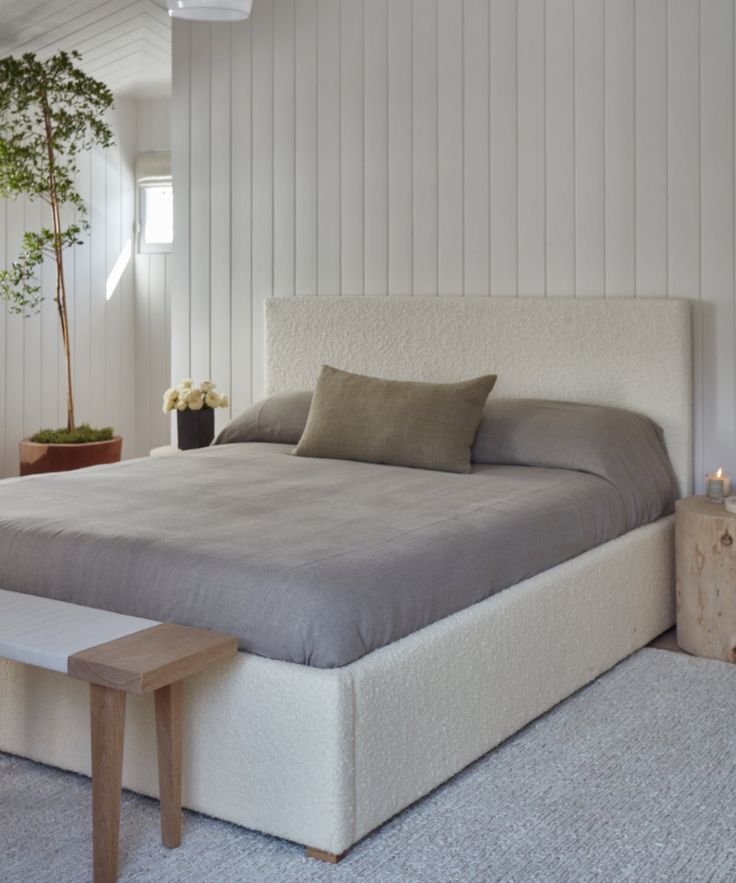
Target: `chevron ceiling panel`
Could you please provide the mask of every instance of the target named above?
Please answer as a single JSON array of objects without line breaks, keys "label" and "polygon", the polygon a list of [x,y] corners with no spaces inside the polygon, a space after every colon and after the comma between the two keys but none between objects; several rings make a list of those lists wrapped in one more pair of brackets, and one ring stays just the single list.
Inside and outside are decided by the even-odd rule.
[{"label": "chevron ceiling panel", "polygon": [[164,0],[44,0],[0,0],[0,57],[30,50],[44,56],[59,50],[79,50],[83,57],[83,66],[89,74],[105,82],[114,93],[139,99],[167,97],[171,91],[171,27]]}]

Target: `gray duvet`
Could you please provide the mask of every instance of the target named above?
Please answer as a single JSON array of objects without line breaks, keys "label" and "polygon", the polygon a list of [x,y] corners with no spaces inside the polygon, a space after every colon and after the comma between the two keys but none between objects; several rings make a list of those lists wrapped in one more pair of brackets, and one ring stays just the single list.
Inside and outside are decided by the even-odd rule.
[{"label": "gray duvet", "polygon": [[[320,667],[338,667],[635,527],[627,492],[601,476],[563,469],[476,464],[472,474],[462,475],[372,464],[292,457],[290,444],[230,444],[166,458],[138,460],[79,472],[0,482],[0,587],[148,618],[210,628],[236,635],[241,649],[269,657]],[[669,502],[656,501],[647,521],[672,508]]]}]

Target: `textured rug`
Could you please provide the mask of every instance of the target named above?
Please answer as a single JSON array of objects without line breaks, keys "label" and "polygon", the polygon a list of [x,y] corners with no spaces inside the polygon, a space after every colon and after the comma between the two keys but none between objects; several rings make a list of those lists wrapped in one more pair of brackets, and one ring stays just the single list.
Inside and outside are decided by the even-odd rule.
[{"label": "textured rug", "polygon": [[[183,846],[171,852],[158,843],[158,803],[125,792],[121,839],[121,880],[163,883],[252,881],[259,883],[374,881],[552,883],[559,881],[731,883],[736,880],[736,667],[650,648],[634,655],[365,839],[336,868],[306,859],[300,847],[192,813],[185,813]],[[89,829],[90,787],[85,778],[0,754],[0,879],[5,883],[72,883],[91,880]]]}]

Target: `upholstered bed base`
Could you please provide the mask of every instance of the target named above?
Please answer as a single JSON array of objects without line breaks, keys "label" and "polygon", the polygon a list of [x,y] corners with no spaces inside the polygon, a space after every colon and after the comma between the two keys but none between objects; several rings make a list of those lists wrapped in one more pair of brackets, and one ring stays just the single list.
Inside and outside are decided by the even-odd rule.
[{"label": "upholstered bed base", "polygon": [[[339,669],[322,670],[240,654],[234,663],[191,682],[185,737],[185,802],[188,807],[336,854],[670,626],[673,621],[673,523],[669,517],[590,551]],[[500,298],[298,298],[269,299],[266,311],[266,387],[269,392],[311,388],[322,363],[380,376],[429,381],[461,379],[491,371],[500,375],[495,396],[553,398],[612,405],[644,412],[661,424],[683,494],[689,492],[692,476],[690,304],[675,300]],[[0,749],[85,773],[89,755],[86,686],[55,674],[8,662],[0,665]],[[151,794],[156,781],[149,748],[154,736],[152,708],[144,700],[130,704],[124,783],[131,789]]]},{"label": "upholstered bed base", "polygon": [[[184,798],[187,807],[336,854],[344,851],[370,831],[670,626],[673,621],[673,523],[668,517],[590,551],[340,669],[322,670],[242,654],[232,663],[207,673],[188,684],[185,748]],[[0,665],[0,749],[85,774],[89,773],[88,687],[58,674],[4,661]],[[155,794],[153,707],[145,698],[131,697],[126,733],[125,786],[141,793]]]}]

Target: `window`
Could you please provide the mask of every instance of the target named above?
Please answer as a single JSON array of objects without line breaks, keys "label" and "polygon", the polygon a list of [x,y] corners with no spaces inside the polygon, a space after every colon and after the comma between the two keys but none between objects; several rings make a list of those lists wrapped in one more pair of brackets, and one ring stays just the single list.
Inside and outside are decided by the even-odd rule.
[{"label": "window", "polygon": [[141,201],[141,246],[157,247],[166,245],[171,246],[173,239],[173,207],[172,188],[170,179],[166,182],[159,182],[155,184],[141,185],[140,197]]},{"label": "window", "polygon": [[173,195],[170,158],[170,153],[151,153],[139,155],[137,163],[138,213],[137,235],[138,243],[138,251],[144,253],[172,251],[173,238]]}]

